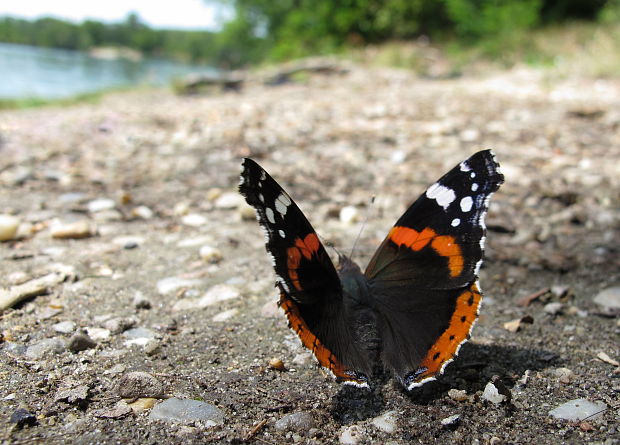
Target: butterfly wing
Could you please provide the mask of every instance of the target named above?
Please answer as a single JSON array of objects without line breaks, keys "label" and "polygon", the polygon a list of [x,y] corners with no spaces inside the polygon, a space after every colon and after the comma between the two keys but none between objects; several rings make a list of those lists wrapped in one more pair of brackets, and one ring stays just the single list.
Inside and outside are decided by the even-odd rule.
[{"label": "butterfly wing", "polygon": [[239,191],[256,211],[258,220],[266,234],[266,249],[271,254],[280,292],[280,305],[284,310],[290,325],[299,336],[304,346],[311,350],[321,365],[331,371],[337,380],[360,386],[367,386],[367,377],[354,370],[367,368],[356,348],[343,305],[341,284],[337,271],[313,228],[296,204],[275,180],[253,160],[244,158]]},{"label": "butterfly wing", "polygon": [[426,190],[409,208],[396,223],[371,260],[365,272],[378,316],[378,328],[382,338],[382,360],[409,390],[435,378],[456,355],[461,344],[466,341],[477,317],[482,294],[476,282],[482,261],[485,233],[484,217],[487,211],[490,197],[504,181],[492,151],[486,150],[477,153],[459,164]]}]

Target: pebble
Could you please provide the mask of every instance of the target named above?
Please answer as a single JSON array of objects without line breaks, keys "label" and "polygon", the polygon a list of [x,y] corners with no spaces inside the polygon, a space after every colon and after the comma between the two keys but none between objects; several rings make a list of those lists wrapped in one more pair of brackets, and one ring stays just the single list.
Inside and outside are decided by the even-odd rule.
[{"label": "pebble", "polygon": [[506,395],[500,394],[496,386],[492,382],[488,382],[482,394],[482,398],[492,403],[497,404],[504,402],[506,399]]},{"label": "pebble", "polygon": [[91,237],[97,233],[96,227],[87,220],[80,220],[75,222],[65,223],[58,223],[53,225],[51,229],[51,237],[58,239],[81,239]]},{"label": "pebble", "polygon": [[204,260],[210,263],[216,263],[220,261],[223,257],[221,251],[217,248],[207,245],[205,245],[200,248],[199,253],[200,257]]},{"label": "pebble", "polygon": [[139,218],[147,220],[153,218],[154,214],[153,210],[146,206],[142,205],[143,206],[139,206],[132,209],[132,215]]},{"label": "pebble", "polygon": [[128,415],[132,412],[132,408],[128,404],[123,401],[119,401],[113,408],[97,410],[93,412],[93,415],[98,418],[102,418],[119,419],[124,417]]},{"label": "pebble", "polygon": [[103,326],[113,334],[119,334],[132,328],[137,324],[137,319],[130,317],[122,318],[124,317],[115,317],[104,322]]},{"label": "pebble", "polygon": [[591,402],[586,399],[574,399],[559,406],[549,412],[550,415],[556,418],[571,421],[592,420],[602,415],[607,408],[606,404],[602,402]]},{"label": "pebble", "polygon": [[261,309],[261,316],[267,318],[276,318],[280,316],[281,314],[278,304],[275,300],[270,300],[264,304]]},{"label": "pebble", "polygon": [[6,241],[10,240],[14,238],[17,232],[18,228],[20,224],[20,219],[12,215],[0,214],[0,241]]},{"label": "pebble", "polygon": [[552,371],[552,374],[557,378],[560,383],[567,384],[574,380],[575,376],[574,372],[571,369],[563,367],[561,368],[557,368]]},{"label": "pebble", "polygon": [[364,430],[360,426],[356,425],[352,425],[345,428],[342,432],[339,437],[339,443],[346,445],[356,445],[364,440]]},{"label": "pebble", "polygon": [[552,302],[546,304],[543,309],[545,313],[547,313],[552,315],[556,315],[560,314],[563,310],[563,304],[559,302]]},{"label": "pebble", "polygon": [[255,220],[256,216],[255,210],[249,205],[248,204],[244,204],[238,207],[238,213],[241,219],[247,221]]},{"label": "pebble", "polygon": [[527,315],[526,316],[504,323],[503,327],[510,332],[511,332],[515,333],[519,331],[524,324],[532,324],[533,323],[533,319],[531,316]]},{"label": "pebble", "polygon": [[185,225],[193,227],[197,227],[202,226],[207,223],[207,218],[204,216],[199,214],[191,213],[186,215],[181,218],[181,222]]},{"label": "pebble", "polygon": [[55,354],[59,354],[63,352],[66,348],[65,342],[58,338],[47,338],[29,346],[26,350],[25,354],[29,359],[38,360],[50,355]]},{"label": "pebble", "polygon": [[460,422],[460,414],[456,414],[445,418],[441,420],[441,425],[445,427],[457,427]]},{"label": "pebble", "polygon": [[67,348],[72,352],[78,352],[86,350],[92,348],[96,346],[96,342],[85,333],[77,333],[70,337],[67,344]]},{"label": "pebble", "polygon": [[595,296],[593,301],[601,307],[605,311],[609,313],[616,313],[620,312],[620,286],[615,287],[610,287],[605,289],[601,291]]},{"label": "pebble", "polygon": [[198,309],[210,306],[219,302],[232,299],[237,298],[241,295],[237,288],[224,284],[218,284],[209,289],[201,298],[197,300],[194,298],[185,298],[177,301],[173,307],[173,310],[179,311],[184,310]]},{"label": "pebble", "polygon": [[90,213],[95,213],[113,209],[115,208],[116,204],[114,200],[106,198],[96,199],[91,201],[87,204],[87,208]]},{"label": "pebble", "polygon": [[142,397],[144,398],[139,398],[133,402],[128,404],[128,406],[134,413],[138,414],[153,408],[157,399],[150,397]]},{"label": "pebble", "polygon": [[371,423],[377,428],[384,432],[388,433],[392,433],[396,431],[397,427],[397,411],[387,411],[381,415],[376,417],[371,420]]},{"label": "pebble", "polygon": [[54,397],[54,402],[65,402],[69,404],[83,407],[87,404],[89,397],[90,390],[89,386],[85,385],[79,385],[79,386],[67,389],[63,389],[58,391]]},{"label": "pebble", "polygon": [[285,368],[284,364],[282,360],[278,358],[273,358],[269,360],[269,366],[274,369],[281,371],[285,369]]},{"label": "pebble", "polygon": [[275,429],[280,431],[308,432],[310,429],[315,428],[315,422],[311,413],[303,411],[301,412],[292,413],[284,416],[275,422]]},{"label": "pebble", "polygon": [[157,282],[156,286],[159,294],[164,295],[171,293],[178,290],[178,289],[198,286],[202,284],[202,280],[194,279],[185,279],[177,277],[169,277],[161,279]]},{"label": "pebble", "polygon": [[150,412],[149,417],[152,420],[160,420],[172,423],[186,423],[199,422],[209,426],[221,425],[224,421],[224,414],[220,409],[213,405],[208,403],[195,400],[170,398],[155,406]]},{"label": "pebble", "polygon": [[89,337],[95,341],[100,341],[109,339],[111,334],[110,330],[102,328],[92,327],[86,327],[85,330]]},{"label": "pebble", "polygon": [[224,311],[217,314],[212,318],[212,321],[217,322],[223,322],[237,315],[239,311],[238,309],[229,309],[231,310]]},{"label": "pebble", "polygon": [[360,214],[357,208],[353,206],[345,206],[340,210],[339,214],[339,218],[342,223],[346,225],[350,225],[360,220]]},{"label": "pebble", "polygon": [[74,332],[76,328],[76,323],[75,323],[71,321],[64,321],[55,324],[51,327],[55,330],[54,331],[65,334],[70,334]]},{"label": "pebble", "polygon": [[215,200],[214,205],[217,209],[234,209],[246,204],[245,203],[245,199],[237,192],[228,191],[223,193]]},{"label": "pebble", "polygon": [[152,305],[151,301],[146,297],[145,297],[143,293],[139,291],[137,291],[134,296],[133,303],[134,308],[139,309],[151,309]]},{"label": "pebble", "polygon": [[468,396],[466,390],[451,389],[448,391],[448,395],[452,400],[459,401],[464,401],[468,400]]},{"label": "pebble", "polygon": [[117,385],[117,394],[122,398],[127,398],[131,399],[145,397],[159,398],[164,395],[163,384],[151,374],[144,372],[137,371],[127,373],[120,378]]},{"label": "pebble", "polygon": [[24,425],[33,426],[37,424],[37,420],[36,416],[25,408],[18,408],[11,414],[10,418],[10,422],[14,424],[21,429]]},{"label": "pebble", "polygon": [[144,346],[150,341],[155,339],[155,332],[149,329],[141,327],[137,327],[128,330],[123,333],[123,336],[128,339],[123,343],[127,346],[135,345]]}]

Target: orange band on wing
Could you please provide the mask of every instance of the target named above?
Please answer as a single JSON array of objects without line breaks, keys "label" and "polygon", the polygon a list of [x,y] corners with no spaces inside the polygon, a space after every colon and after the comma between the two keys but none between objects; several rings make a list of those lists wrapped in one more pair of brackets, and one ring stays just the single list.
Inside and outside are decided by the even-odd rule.
[{"label": "orange band on wing", "polygon": [[297,334],[301,340],[302,344],[314,354],[320,365],[333,373],[337,380],[352,382],[359,385],[366,385],[365,381],[354,377],[352,373],[347,373],[347,369],[344,366],[337,358],[311,331],[302,317],[296,304],[281,291],[279,304],[286,314],[290,326]]},{"label": "orange band on wing", "polygon": [[432,229],[426,228],[419,232],[411,228],[400,226],[394,226],[388,234],[388,238],[397,245],[407,247],[415,251],[419,251],[425,247],[430,243],[431,247],[441,256],[447,258],[451,277],[457,277],[463,272],[464,264],[464,259],[460,247],[454,237],[446,235],[439,235]]},{"label": "orange band on wing", "polygon": [[287,266],[290,280],[298,291],[302,290],[297,271],[302,260],[302,256],[308,260],[317,252],[320,246],[320,243],[316,234],[314,233],[310,233],[302,240],[301,238],[297,238],[294,246],[287,249]]},{"label": "orange band on wing", "polygon": [[465,290],[457,297],[455,311],[446,330],[433,345],[421,363],[420,368],[426,370],[418,375],[415,380],[419,382],[440,373],[448,362],[453,359],[462,343],[469,337],[473,324],[477,318],[481,295],[475,283]]}]

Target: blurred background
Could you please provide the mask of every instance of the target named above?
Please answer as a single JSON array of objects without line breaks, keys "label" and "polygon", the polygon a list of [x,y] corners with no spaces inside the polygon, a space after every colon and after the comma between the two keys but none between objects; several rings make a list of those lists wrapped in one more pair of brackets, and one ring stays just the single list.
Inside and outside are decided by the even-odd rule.
[{"label": "blurred background", "polygon": [[477,70],[526,64],[554,69],[562,74],[582,74],[598,77],[614,76],[620,72],[620,0],[532,0],[510,1],[480,0],[359,0],[348,2],[328,0],[301,1],[239,0],[180,0],[173,2],[128,1],[84,2],[69,0],[46,2],[28,0],[17,2],[4,2],[0,7],[0,96],[6,106],[18,100],[63,98],[114,88],[145,84],[164,85],[174,78],[191,72],[212,74],[226,70],[260,65],[309,56],[335,54],[360,62],[408,68],[430,77],[452,77]]}]

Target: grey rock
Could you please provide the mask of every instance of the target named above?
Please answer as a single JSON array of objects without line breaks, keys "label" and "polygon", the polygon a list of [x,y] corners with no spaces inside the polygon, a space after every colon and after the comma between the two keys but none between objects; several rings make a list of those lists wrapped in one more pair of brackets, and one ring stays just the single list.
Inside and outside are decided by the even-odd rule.
[{"label": "grey rock", "polygon": [[482,395],[482,398],[492,403],[497,404],[504,402],[506,400],[506,396],[500,393],[497,387],[490,381],[486,386]]},{"label": "grey rock", "polygon": [[457,427],[460,422],[460,417],[459,413],[454,415],[450,416],[443,419],[441,421],[442,426],[449,427]]},{"label": "grey rock", "polygon": [[62,353],[65,349],[65,343],[61,339],[57,338],[49,338],[39,341],[39,342],[29,346],[26,351],[26,357],[35,360],[39,360],[48,356]]},{"label": "grey rock", "polygon": [[594,419],[602,415],[607,408],[606,404],[602,402],[591,402],[586,399],[574,399],[559,406],[549,412],[550,415],[556,418],[571,421],[579,421],[587,419]]},{"label": "grey rock", "polygon": [[54,398],[54,402],[65,402],[73,405],[84,406],[88,403],[90,388],[86,385],[81,385],[76,387],[62,390],[58,391]]},{"label": "grey rock", "polygon": [[563,304],[559,302],[552,302],[545,305],[543,310],[547,313],[553,315],[557,315],[561,313],[563,309]]},{"label": "grey rock", "polygon": [[120,397],[125,398],[132,398],[149,397],[158,398],[163,396],[164,392],[162,383],[159,380],[149,373],[136,371],[128,373],[121,377],[117,385],[117,392]]},{"label": "grey rock", "polygon": [[599,292],[595,297],[593,301],[603,308],[602,309],[610,313],[620,313],[620,286],[606,288]]},{"label": "grey rock", "polygon": [[96,346],[96,342],[85,333],[78,333],[71,336],[67,344],[67,348],[73,352],[78,352],[86,350],[92,348]]},{"label": "grey rock", "polygon": [[133,300],[133,304],[134,308],[139,309],[149,309],[153,306],[152,305],[151,301],[147,298],[140,292],[138,291],[135,295]]},{"label": "grey rock", "polygon": [[55,331],[61,333],[65,334],[69,334],[74,332],[76,328],[76,324],[74,322],[70,321],[64,321],[55,324],[52,326]]},{"label": "grey rock", "polygon": [[276,430],[281,431],[287,431],[306,432],[315,427],[315,422],[313,416],[308,412],[303,411],[289,414],[284,416],[277,421],[276,420],[275,426]]},{"label": "grey rock", "polygon": [[11,414],[10,418],[10,422],[15,424],[19,428],[23,428],[24,425],[28,425],[31,426],[36,425],[37,421],[36,416],[24,408],[18,408]]},{"label": "grey rock", "polygon": [[113,334],[118,334],[128,330],[132,328],[136,325],[137,321],[135,318],[127,318],[117,317],[108,320],[104,322],[103,326],[107,329]]},{"label": "grey rock", "polygon": [[151,411],[148,417],[152,420],[160,420],[172,423],[191,423],[198,422],[210,426],[220,425],[224,423],[224,414],[220,409],[213,405],[208,403],[195,400],[186,399],[170,398],[155,406]]}]

